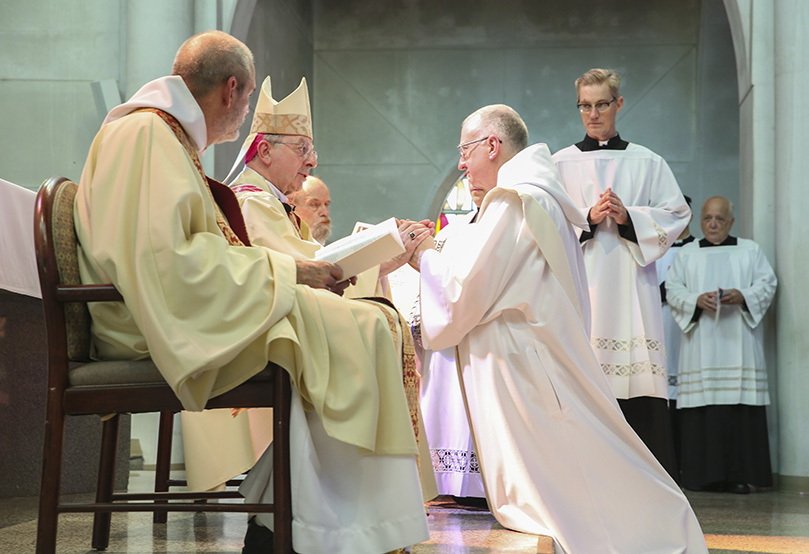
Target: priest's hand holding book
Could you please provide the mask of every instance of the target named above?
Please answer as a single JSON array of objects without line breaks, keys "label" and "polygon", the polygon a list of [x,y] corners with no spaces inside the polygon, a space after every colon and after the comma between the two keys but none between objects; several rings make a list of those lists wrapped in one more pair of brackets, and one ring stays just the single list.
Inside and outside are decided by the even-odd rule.
[{"label": "priest's hand holding book", "polygon": [[391,218],[376,225],[357,223],[354,233],[322,248],[315,253],[315,260],[335,263],[342,271],[342,278],[352,277],[375,266],[380,266],[380,277],[399,268],[410,260],[413,252],[425,238],[430,236],[434,227],[432,222],[426,220],[419,222]]},{"label": "priest's hand holding book", "polygon": [[343,279],[343,271],[337,264],[321,261],[296,260],[297,278],[297,283],[307,285],[313,288],[323,288],[341,296],[346,288],[350,285],[356,283],[356,276],[349,279]]}]

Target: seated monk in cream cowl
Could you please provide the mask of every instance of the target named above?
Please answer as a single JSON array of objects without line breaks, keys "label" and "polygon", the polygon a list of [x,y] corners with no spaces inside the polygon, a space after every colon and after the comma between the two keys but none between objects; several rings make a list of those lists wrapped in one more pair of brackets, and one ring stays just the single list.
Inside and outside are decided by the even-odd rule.
[{"label": "seated monk in cream cowl", "polygon": [[[293,516],[293,546],[296,552],[380,553],[402,548],[429,538],[418,475],[413,419],[402,384],[401,332],[394,311],[342,298],[327,290],[343,278],[340,268],[331,264],[295,259],[288,255],[251,244],[230,189],[207,178],[198,157],[212,144],[234,140],[249,109],[248,97],[255,89],[255,69],[251,51],[233,36],[213,30],[188,39],[177,53],[172,74],[146,84],[127,103],[112,109],[92,143],[75,199],[75,225],[80,247],[78,253],[82,283],[113,283],[123,296],[124,303],[90,303],[93,358],[111,360],[151,358],[187,410],[201,410],[209,398],[221,394],[262,371],[270,360],[288,371],[293,388],[290,424]],[[271,454],[254,466],[242,490],[249,502],[269,498]],[[265,519],[250,519],[244,553],[272,553]],[[236,455],[221,443],[204,455],[209,464]]]}]

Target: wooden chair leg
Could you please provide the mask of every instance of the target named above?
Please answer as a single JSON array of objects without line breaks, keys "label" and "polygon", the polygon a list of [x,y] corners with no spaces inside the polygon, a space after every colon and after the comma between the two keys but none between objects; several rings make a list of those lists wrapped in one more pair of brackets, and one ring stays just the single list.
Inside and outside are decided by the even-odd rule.
[{"label": "wooden chair leg", "polygon": [[[111,503],[114,491],[115,472],[117,461],[117,452],[120,423],[120,416],[117,414],[104,421],[102,431],[101,447],[96,494],[96,503]],[[105,550],[109,544],[111,517],[111,512],[95,512],[94,519],[92,541],[92,547],[97,550]]]},{"label": "wooden chair leg", "polygon": [[279,554],[292,554],[292,521],[290,471],[290,435],[289,424],[291,401],[291,387],[289,376],[285,370],[277,367],[275,378],[273,449],[273,485],[275,510],[274,515],[274,551]]},{"label": "wooden chair leg", "polygon": [[61,403],[49,397],[45,427],[39,513],[37,528],[36,554],[55,554],[58,522],[58,506],[60,498],[60,487],[65,426],[64,416],[61,412]]},{"label": "wooden chair leg", "polygon": [[[174,413],[170,412],[160,412],[157,449],[154,492],[167,492],[169,488],[168,483],[170,479],[171,459],[174,417]],[[153,516],[153,523],[167,523],[167,511],[155,509]],[[155,501],[156,504],[160,503],[164,503],[164,501]]]}]

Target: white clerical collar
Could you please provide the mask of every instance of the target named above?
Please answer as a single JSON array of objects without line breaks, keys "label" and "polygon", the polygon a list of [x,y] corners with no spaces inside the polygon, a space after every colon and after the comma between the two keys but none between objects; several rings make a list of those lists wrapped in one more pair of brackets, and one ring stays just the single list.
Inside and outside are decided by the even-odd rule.
[{"label": "white clerical collar", "polygon": [[180,76],[167,76],[152,81],[143,86],[126,102],[112,109],[103,122],[102,126],[121,118],[138,109],[145,108],[156,108],[164,111],[176,118],[194,142],[201,154],[207,147],[207,130],[203,111]]},{"label": "white clerical collar", "polygon": [[605,146],[609,143],[609,139],[607,140],[599,140],[598,143],[600,147],[604,147]]},{"label": "white clerical collar", "polygon": [[271,193],[279,200],[283,203],[288,203],[288,198],[274,185],[262,175],[256,171],[249,167],[245,166],[245,171],[251,171],[257,175],[265,181],[269,187]]}]

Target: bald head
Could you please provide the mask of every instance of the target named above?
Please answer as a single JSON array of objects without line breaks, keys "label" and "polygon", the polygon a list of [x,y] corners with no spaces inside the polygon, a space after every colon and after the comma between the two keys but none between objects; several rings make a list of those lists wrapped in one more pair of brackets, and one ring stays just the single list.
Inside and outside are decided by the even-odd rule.
[{"label": "bald head", "polygon": [[319,177],[310,174],[305,180],[302,187],[302,192],[308,195],[317,194],[329,196],[329,190],[325,183]]},{"label": "bald head", "polygon": [[175,58],[173,69],[173,74],[181,77],[204,114],[207,134],[207,145],[197,145],[202,149],[213,144],[232,141],[238,138],[240,128],[249,111],[249,96],[255,89],[255,71],[252,53],[243,43],[226,33],[219,31],[208,31],[191,37],[180,48]]},{"label": "bald head", "polygon": [[308,225],[314,238],[319,242],[324,243],[331,233],[331,221],[329,216],[330,202],[330,195],[329,190],[325,183],[317,177],[310,175],[305,180],[301,190],[289,195],[290,202],[295,206],[296,212]]},{"label": "bald head", "polygon": [[716,196],[707,199],[703,204],[701,218],[701,228],[706,239],[713,244],[721,244],[727,238],[735,220],[733,214],[733,204],[726,198],[720,196]]},{"label": "bald head", "polygon": [[504,104],[496,104],[483,107],[470,114],[463,122],[462,128],[477,132],[482,135],[487,134],[495,135],[503,141],[506,158],[509,159],[525,148],[528,143],[528,132],[525,123],[514,109]]},{"label": "bald head", "polygon": [[179,48],[174,61],[172,74],[182,77],[192,94],[198,101],[212,93],[218,87],[227,82],[230,77],[235,77],[237,92],[242,94],[246,85],[254,82],[254,65],[252,52],[243,43],[234,37],[221,31],[206,31],[190,38]]},{"label": "bald head", "polygon": [[502,166],[528,145],[528,134],[526,125],[514,109],[502,104],[484,106],[471,114],[463,122],[460,136],[458,169],[464,171],[473,201],[477,206],[481,206],[486,194],[496,186],[498,171]]}]

